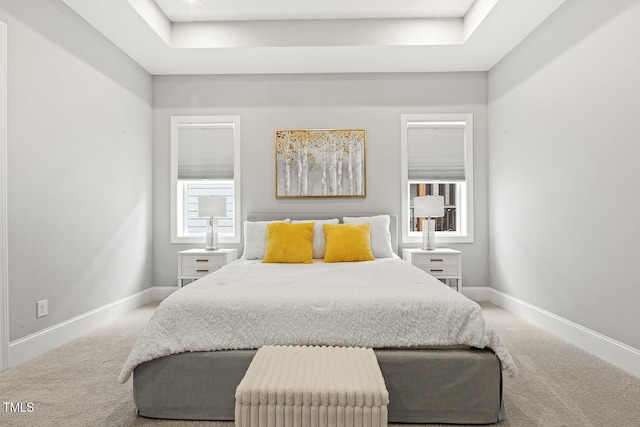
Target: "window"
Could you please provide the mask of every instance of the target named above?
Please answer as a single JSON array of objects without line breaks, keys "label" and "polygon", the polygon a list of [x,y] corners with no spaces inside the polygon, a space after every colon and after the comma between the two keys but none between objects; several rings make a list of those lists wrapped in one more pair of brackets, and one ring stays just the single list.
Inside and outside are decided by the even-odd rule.
[{"label": "window", "polygon": [[443,195],[445,200],[445,208],[444,217],[436,219],[436,242],[446,243],[473,242],[473,118],[471,114],[408,114],[401,116],[401,126],[402,222],[402,240],[407,243],[420,242],[423,218],[416,218],[413,214],[413,200],[416,196],[429,195]]},{"label": "window", "polygon": [[460,212],[457,208],[460,203],[458,196],[461,192],[460,184],[456,183],[443,183],[416,181],[409,180],[409,187],[410,200],[409,227],[409,232],[422,232],[423,228],[422,222],[425,218],[418,218],[413,215],[413,199],[418,196],[433,195],[442,195],[444,198],[444,216],[440,218],[435,218],[436,231],[458,232],[460,228],[460,223],[459,218]]},{"label": "window", "polygon": [[239,243],[241,231],[240,188],[240,116],[173,116],[171,120],[171,138],[172,158],[171,162],[172,190],[172,212],[171,216],[172,228],[172,243],[203,243],[206,219],[197,217],[198,205],[198,197],[212,195],[227,196],[227,217],[218,219],[220,243]]}]

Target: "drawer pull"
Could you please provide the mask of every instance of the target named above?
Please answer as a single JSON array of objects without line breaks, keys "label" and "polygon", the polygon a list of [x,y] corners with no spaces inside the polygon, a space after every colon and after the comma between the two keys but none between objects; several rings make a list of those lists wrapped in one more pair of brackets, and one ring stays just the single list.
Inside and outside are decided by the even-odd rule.
[{"label": "drawer pull", "polygon": [[430,272],[443,272],[443,270],[441,269],[431,269]]},{"label": "drawer pull", "polygon": [[195,271],[198,273],[207,273],[210,271],[208,270],[201,270],[199,269]]},{"label": "drawer pull", "polygon": [[430,259],[431,262],[442,262],[445,260],[441,259]]},{"label": "drawer pull", "polygon": [[195,261],[199,263],[201,262],[205,262],[205,263],[209,261],[208,259],[198,259]]}]

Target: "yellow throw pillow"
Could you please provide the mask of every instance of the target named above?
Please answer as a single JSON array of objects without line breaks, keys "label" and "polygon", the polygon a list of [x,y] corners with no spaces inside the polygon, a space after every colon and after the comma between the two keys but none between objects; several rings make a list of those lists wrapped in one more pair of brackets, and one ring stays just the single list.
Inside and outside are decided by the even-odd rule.
[{"label": "yellow throw pillow", "polygon": [[262,263],[312,263],[313,255],[313,246],[314,222],[293,224],[289,223],[278,222],[267,224],[267,238],[264,258]]},{"label": "yellow throw pillow", "polygon": [[326,241],[326,249],[324,261],[328,263],[335,262],[349,262],[374,260],[370,247],[370,223],[362,224],[324,224],[324,228]]}]

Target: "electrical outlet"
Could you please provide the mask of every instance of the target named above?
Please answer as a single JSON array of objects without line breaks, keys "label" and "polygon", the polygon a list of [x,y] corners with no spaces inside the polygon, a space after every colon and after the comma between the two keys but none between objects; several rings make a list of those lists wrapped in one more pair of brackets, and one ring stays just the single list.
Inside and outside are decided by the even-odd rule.
[{"label": "electrical outlet", "polygon": [[43,317],[48,315],[48,300],[44,299],[46,300],[38,301],[36,304],[37,311],[36,313],[36,317],[39,318]]}]

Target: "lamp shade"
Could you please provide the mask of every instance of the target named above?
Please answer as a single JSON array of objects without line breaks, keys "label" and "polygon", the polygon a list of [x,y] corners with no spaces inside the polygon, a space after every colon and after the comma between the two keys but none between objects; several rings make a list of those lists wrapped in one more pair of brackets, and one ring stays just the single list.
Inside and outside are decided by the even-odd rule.
[{"label": "lamp shade", "polygon": [[198,198],[198,217],[226,217],[227,213],[226,206],[226,197],[218,196],[203,196]]},{"label": "lamp shade", "polygon": [[444,197],[436,195],[434,196],[419,196],[414,198],[414,216],[419,217],[444,217]]}]

